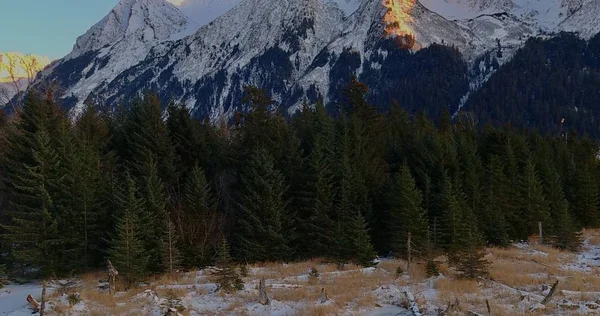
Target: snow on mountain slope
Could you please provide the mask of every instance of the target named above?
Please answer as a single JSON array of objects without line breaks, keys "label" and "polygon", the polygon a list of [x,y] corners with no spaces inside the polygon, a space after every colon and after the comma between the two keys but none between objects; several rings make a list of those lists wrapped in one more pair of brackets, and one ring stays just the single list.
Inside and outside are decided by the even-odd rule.
[{"label": "snow on mountain slope", "polygon": [[[330,42],[341,34],[343,28],[344,12],[332,2],[319,0],[244,0],[237,6],[209,24],[201,27],[194,35],[177,42],[166,42],[155,47],[143,63],[124,72],[111,82],[106,82],[94,92],[93,98],[118,102],[123,97],[122,88],[126,84],[141,89],[166,89],[175,93],[165,93],[169,98],[182,102],[215,120],[227,114],[232,106],[238,103],[244,85],[250,83],[272,88],[276,97],[288,93],[294,82],[311,63],[317,54]],[[199,109],[198,104],[216,105],[211,108]]]},{"label": "snow on mountain slope", "polygon": [[189,20],[195,22],[198,27],[210,23],[216,18],[224,14],[239,4],[241,0],[184,0],[181,4],[177,5],[182,12],[187,16]]},{"label": "snow on mountain slope", "polygon": [[171,4],[163,0],[121,0],[111,11],[111,12],[82,36],[78,38],[73,50],[69,57],[76,57],[86,52],[103,48],[106,45],[110,45],[126,38],[130,41],[138,41],[145,42],[165,40],[169,38],[176,33],[183,30],[188,23],[187,19],[181,11]]},{"label": "snow on mountain slope", "polygon": [[348,16],[354,13],[359,7],[363,1],[361,0],[323,0],[326,1],[331,1],[335,3],[339,8],[343,10],[346,16]]},{"label": "snow on mountain slope", "polygon": [[484,14],[491,15],[505,10],[513,5],[511,0],[419,0],[421,4],[430,10],[440,15],[449,20],[457,20],[472,19]]},{"label": "snow on mountain slope", "polygon": [[569,31],[580,32],[583,37],[588,38],[596,34],[600,29],[598,18],[600,14],[600,3],[596,0],[418,0],[428,9],[441,15],[447,19],[454,20],[466,24],[488,19],[492,17],[498,17],[502,16],[511,23],[505,24],[499,23],[498,27],[502,29],[512,28],[515,23],[524,30],[529,30],[533,35],[537,35],[540,31],[548,33],[552,32]]},{"label": "snow on mountain slope", "polygon": [[[172,100],[184,103],[198,115],[207,116],[214,120],[231,115],[240,102],[244,84],[253,84],[266,88],[276,100],[293,110],[305,94],[329,97],[333,77],[340,76],[342,64],[352,62],[352,73],[359,75],[367,68],[371,71],[380,67],[388,51],[380,45],[385,39],[383,17],[386,11],[382,0],[176,0],[177,6],[164,0],[123,0],[101,21],[79,38],[72,53],[42,73],[42,80],[57,81],[66,91],[64,104],[77,112],[86,100],[111,105],[124,101],[147,89],[157,91],[165,101]],[[577,31],[588,37],[600,30],[600,2],[595,0],[418,0],[410,13],[412,19],[410,26],[421,49],[437,42],[458,48],[469,62],[486,52],[496,49],[499,42],[508,57],[530,37],[562,30]]]},{"label": "snow on mountain slope", "polygon": [[121,0],[106,16],[83,35],[78,38],[72,52],[64,58],[41,73],[41,80],[50,81],[55,81],[65,88],[65,96],[74,100],[81,108],[89,93],[103,83],[111,81],[125,70],[139,63],[146,58],[151,49],[163,41],[176,40],[184,37],[195,31],[185,15],[177,8],[164,0]]},{"label": "snow on mountain slope", "polygon": [[589,0],[585,3],[582,3],[580,9],[573,13],[564,21],[559,25],[559,29],[567,31],[578,32],[583,38],[590,38],[600,32],[600,1],[594,0]]}]

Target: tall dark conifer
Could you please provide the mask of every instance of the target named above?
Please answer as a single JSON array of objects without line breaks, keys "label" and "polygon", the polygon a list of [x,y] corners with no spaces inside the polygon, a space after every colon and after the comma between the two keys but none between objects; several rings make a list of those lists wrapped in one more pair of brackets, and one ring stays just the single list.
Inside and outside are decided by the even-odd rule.
[{"label": "tall dark conifer", "polygon": [[33,135],[30,143],[32,155],[32,162],[23,163],[18,169],[12,171],[11,177],[12,193],[12,210],[9,214],[9,221],[2,226],[3,232],[2,239],[5,244],[10,245],[9,258],[13,265],[22,273],[39,270],[40,276],[47,276],[53,273],[60,274],[64,272],[61,262],[61,239],[55,214],[55,206],[49,191],[50,185],[53,181],[57,181],[56,172],[59,163],[57,154],[50,140],[50,136],[42,123]]},{"label": "tall dark conifer", "polygon": [[395,176],[393,184],[388,193],[389,214],[387,230],[389,238],[390,248],[395,256],[400,257],[405,257],[407,253],[407,239],[410,232],[412,241],[416,246],[414,250],[420,251],[425,249],[427,244],[428,228],[427,214],[422,205],[422,194],[418,189],[412,176],[408,165],[404,164],[400,170]]},{"label": "tall dark conifer", "polygon": [[236,256],[240,260],[252,262],[263,261],[277,261],[291,259],[292,251],[288,241],[293,232],[291,223],[292,219],[287,215],[287,203],[284,199],[284,195],[287,189],[283,175],[275,168],[273,159],[265,149],[258,149],[251,154],[250,159],[245,165],[240,176],[240,185],[241,189],[239,193],[237,222],[234,232],[236,238],[235,249]]},{"label": "tall dark conifer", "polygon": [[129,285],[134,285],[134,283],[144,278],[148,273],[148,266],[149,256],[145,249],[144,236],[144,231],[148,227],[144,227],[141,218],[144,212],[144,201],[138,197],[139,193],[134,180],[128,174],[124,180],[124,185],[114,198],[118,207],[119,214],[116,221],[116,232],[112,239],[109,254],[111,260],[121,275],[128,281]]},{"label": "tall dark conifer", "polygon": [[138,215],[138,219],[141,226],[140,237],[143,243],[145,251],[148,257],[148,269],[152,272],[160,272],[164,271],[164,267],[162,257],[164,250],[163,234],[168,228],[168,216],[166,208],[166,200],[164,184],[159,177],[157,164],[151,160],[146,162],[142,169],[137,169],[142,172],[143,176],[138,182],[138,186],[143,204],[142,210]]},{"label": "tall dark conifer", "polygon": [[182,210],[174,215],[174,220],[180,233],[181,249],[184,255],[184,265],[191,267],[201,267],[212,263],[211,260],[214,256],[217,248],[222,239],[223,233],[223,216],[217,211],[217,204],[215,199],[211,192],[210,187],[203,170],[196,166],[191,169],[190,174],[184,188],[184,206]]},{"label": "tall dark conifer", "polygon": [[575,201],[573,201],[574,205],[574,211],[579,221],[587,227],[600,227],[600,218],[598,190],[598,182],[592,173],[592,169],[588,163],[581,163],[575,172],[575,188],[574,193]]},{"label": "tall dark conifer", "polygon": [[519,232],[519,237],[526,238],[530,234],[536,233],[538,229],[538,222],[542,222],[547,228],[551,228],[552,222],[550,218],[550,212],[549,207],[544,195],[542,183],[539,179],[534,163],[529,159],[528,159],[519,177],[518,187],[519,193],[519,211],[522,217],[522,219],[526,224],[523,231]]},{"label": "tall dark conifer", "polygon": [[504,168],[502,162],[497,156],[492,156],[485,172],[483,191],[482,193],[483,199],[482,211],[479,215],[479,221],[486,239],[490,244],[498,246],[508,246],[510,239],[509,225],[505,218],[505,214],[514,210],[513,203],[510,198],[508,190],[510,190],[510,183],[504,173]]}]

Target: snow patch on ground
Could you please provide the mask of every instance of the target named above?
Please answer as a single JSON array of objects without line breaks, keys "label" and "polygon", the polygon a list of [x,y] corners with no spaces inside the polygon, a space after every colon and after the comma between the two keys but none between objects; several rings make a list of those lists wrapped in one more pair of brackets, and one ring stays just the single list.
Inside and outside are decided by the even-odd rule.
[{"label": "snow patch on ground", "polygon": [[42,290],[42,286],[39,284],[25,284],[21,285],[15,284],[9,284],[0,290],[0,315],[13,316],[29,316],[33,313],[26,300],[28,295],[32,295],[36,300],[40,301]]}]

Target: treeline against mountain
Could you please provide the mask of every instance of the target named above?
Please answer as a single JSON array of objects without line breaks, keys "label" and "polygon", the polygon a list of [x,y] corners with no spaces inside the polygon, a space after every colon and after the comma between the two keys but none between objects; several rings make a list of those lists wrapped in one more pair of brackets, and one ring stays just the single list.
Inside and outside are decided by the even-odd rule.
[{"label": "treeline against mountain", "polygon": [[[509,62],[501,66],[497,72],[476,92],[472,94],[465,106],[465,110],[474,112],[480,120],[497,124],[509,124],[520,127],[534,127],[545,133],[559,135],[566,129],[572,129],[582,135],[587,134],[595,138],[600,137],[600,131],[597,127],[600,120],[600,89],[600,33],[588,41],[579,38],[574,34],[562,33],[557,36],[547,40],[532,38],[516,54]],[[560,123],[565,119],[565,124]]]},{"label": "treeline against mountain", "polygon": [[600,226],[597,143],[586,138],[544,136],[535,132],[488,126],[481,131],[474,116],[463,112],[453,123],[447,110],[436,125],[423,114],[412,116],[397,105],[382,114],[366,101],[367,86],[354,80],[343,91],[340,117],[330,117],[322,104],[305,105],[301,113],[287,121],[282,114],[269,110],[276,106],[261,89],[247,86],[244,101],[253,109],[247,114],[239,114],[234,124],[216,126],[192,118],[184,106],[169,104],[165,121],[158,98],[150,95],[112,113],[101,113],[90,105],[74,123],[51,100],[30,92],[23,108],[10,120],[2,124],[1,165],[6,191],[3,198],[0,259],[12,273],[31,277],[58,276],[102,267],[108,258],[130,282],[177,268],[190,269],[215,264],[217,249],[230,249],[237,262],[290,261],[319,257],[332,262],[369,265],[376,254],[405,257],[410,233],[415,256],[432,263],[432,257],[445,252],[460,271],[477,271],[474,267],[482,263],[484,245],[506,246],[536,233],[542,221],[546,243],[562,249],[577,250],[580,228]]}]

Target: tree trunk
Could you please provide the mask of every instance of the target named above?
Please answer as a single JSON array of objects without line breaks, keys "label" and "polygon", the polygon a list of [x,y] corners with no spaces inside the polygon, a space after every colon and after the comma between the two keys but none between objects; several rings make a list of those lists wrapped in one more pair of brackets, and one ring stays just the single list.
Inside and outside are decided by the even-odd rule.
[{"label": "tree trunk", "polygon": [[327,292],[328,291],[324,288],[322,288],[321,293],[319,300],[319,303],[323,304],[324,303],[328,301],[329,299]]},{"label": "tree trunk", "polygon": [[264,278],[263,277],[260,281],[259,286],[259,302],[263,305],[270,305],[271,301],[266,291],[265,282]]},{"label": "tree trunk", "polygon": [[545,305],[550,301],[554,294],[558,286],[559,282],[558,280],[557,280],[552,287],[550,291],[546,296],[541,303],[541,304]]}]

